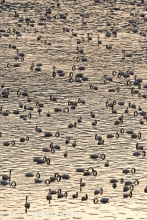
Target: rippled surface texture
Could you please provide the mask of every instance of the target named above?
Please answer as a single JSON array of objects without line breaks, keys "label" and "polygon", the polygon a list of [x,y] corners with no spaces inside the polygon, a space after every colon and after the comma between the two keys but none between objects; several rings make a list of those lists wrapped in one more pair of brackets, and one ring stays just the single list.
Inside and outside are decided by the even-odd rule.
[{"label": "rippled surface texture", "polygon": [[[66,1],[62,0],[58,3],[54,1],[6,1],[0,7],[0,70],[1,93],[0,101],[1,111],[0,118],[1,132],[0,143],[1,147],[0,158],[0,174],[8,174],[12,169],[10,182],[15,181],[16,185],[15,189],[11,185],[0,185],[1,192],[0,201],[1,205],[0,214],[0,219],[10,219],[10,213],[14,213],[13,219],[17,219],[16,213],[22,213],[24,219],[34,219],[34,213],[48,212],[65,214],[64,216],[53,216],[52,219],[69,219],[74,218],[64,213],[75,214],[75,219],[136,219],[146,219],[146,194],[144,190],[146,186],[146,158],[145,154],[147,138],[146,105],[146,99],[147,79],[146,75],[147,45],[146,35],[147,31],[147,9],[143,1],[98,1],[88,0]],[[46,199],[49,189],[58,191],[59,187],[64,192],[68,193],[67,197],[57,198],[57,194],[53,195],[50,204]],[[56,173],[60,175],[67,174],[72,178],[52,182],[47,186],[44,181]],[[132,191],[122,192],[126,181],[131,181],[133,186],[132,197],[124,198],[124,193],[128,194]],[[94,175],[83,176],[83,172],[76,172],[77,168],[87,169],[91,167],[98,172]],[[34,156],[43,159],[44,155],[50,159],[50,164],[45,163],[41,164],[33,161]],[[24,204],[27,195],[30,205],[26,217]],[[60,149],[55,149],[55,153],[45,152],[43,147],[53,151],[56,145],[60,145]],[[34,179],[39,171],[41,183],[35,183]],[[103,187],[103,194],[94,195],[94,191]],[[80,193],[80,178],[86,184]],[[26,172],[32,172],[35,177],[25,177]],[[104,204],[100,202],[102,198],[108,198],[109,202]],[[79,197],[74,200],[71,196],[77,192]],[[51,132],[53,136],[45,137],[45,132]],[[119,181],[112,186],[111,179],[115,179]],[[96,159],[90,158],[91,154],[99,155]],[[84,201],[80,199],[87,194],[89,198]],[[95,134],[102,137],[102,140],[96,140]],[[98,198],[98,203],[94,205],[93,198]],[[36,132],[36,126],[42,129],[42,132]],[[123,173],[124,168],[130,170],[127,174]],[[133,167],[137,170],[134,174],[130,171]],[[105,154],[105,160],[101,160],[101,154]],[[109,134],[115,135],[113,138],[107,138]],[[70,142],[66,144],[66,139],[70,137]],[[39,219],[49,219],[41,215]],[[70,123],[77,126],[69,128]],[[104,166],[108,159],[109,166]],[[131,129],[134,135],[128,134]],[[24,136],[24,142],[19,141]],[[60,133],[59,138],[54,134]],[[135,151],[138,156],[133,156]],[[139,185],[134,181],[139,180]],[[50,147],[51,141],[54,147]],[[122,177],[124,182],[120,183]],[[25,140],[28,135],[29,140]]]}]

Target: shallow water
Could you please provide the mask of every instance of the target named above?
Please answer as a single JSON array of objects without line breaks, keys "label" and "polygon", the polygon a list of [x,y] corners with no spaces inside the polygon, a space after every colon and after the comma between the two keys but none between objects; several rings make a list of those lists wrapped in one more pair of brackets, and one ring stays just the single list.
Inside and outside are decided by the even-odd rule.
[{"label": "shallow water", "polygon": [[[140,124],[141,115],[134,116],[135,109],[129,107],[129,114],[124,113],[130,102],[136,104],[137,112],[139,104],[146,112],[146,98],[140,97],[136,94],[131,95],[131,88],[138,89],[140,94],[146,94],[146,89],[142,87],[147,84],[146,69],[147,43],[145,38],[140,33],[146,34],[147,22],[139,15],[142,13],[147,14],[146,9],[143,5],[137,6],[140,1],[134,1],[134,5],[126,4],[122,1],[115,1],[112,9],[111,1],[96,3],[92,1],[85,1],[77,0],[74,5],[74,1],[61,1],[59,9],[54,1],[45,2],[41,1],[23,1],[23,3],[8,0],[4,5],[0,5],[1,26],[0,51],[1,70],[0,75],[1,84],[5,86],[2,90],[10,88],[8,98],[0,98],[0,105],[4,110],[9,110],[10,114],[6,116],[0,115],[2,137],[0,139],[1,148],[0,161],[0,174],[9,174],[9,170],[12,169],[11,181],[15,180],[17,184],[16,188],[0,185],[1,191],[1,202],[0,219],[19,218],[18,214],[22,212],[22,218],[27,219],[41,218],[45,219],[52,215],[52,219],[71,219],[73,214],[75,219],[83,219],[87,218],[98,219],[146,219],[146,195],[144,191],[146,184],[146,158],[141,155],[137,157],[133,156],[133,152],[137,151],[136,146],[137,141],[146,151],[146,119],[144,124]],[[43,181],[52,176],[57,172],[61,175],[65,173],[70,175],[71,179],[52,183],[47,187],[44,182],[38,185],[34,183],[34,177],[25,177],[25,172],[32,172],[35,176],[38,171]],[[110,182],[112,178],[134,181],[139,179],[139,185],[134,188],[132,198],[123,198],[123,184],[118,183],[115,190]],[[44,25],[37,25],[41,18],[45,18],[45,7],[52,8],[51,16],[67,13],[67,19],[53,18]],[[50,206],[46,198],[49,188],[53,190],[61,189],[68,192],[68,198],[57,199],[57,195],[53,195]],[[75,82],[69,83],[69,72],[73,72],[73,80],[77,73],[83,73],[83,76],[88,77],[88,81]],[[81,173],[76,172],[76,168],[87,169],[92,166],[97,172],[97,176],[85,176]],[[122,127],[125,131],[132,130],[137,134],[141,131],[142,139],[132,139],[129,133],[120,134],[119,138],[115,137],[116,132],[120,133]],[[61,149],[54,154],[43,152],[41,148],[50,147],[51,142],[60,145]],[[51,161],[51,165],[43,164],[39,165],[32,161],[34,156],[49,157]],[[125,71],[134,71],[133,75],[128,78],[113,76],[111,72]],[[142,78],[141,89],[133,85],[127,85],[127,80],[134,82],[134,74],[138,78]],[[19,51],[25,54],[24,61],[14,59],[17,54],[16,49],[9,48],[9,44],[16,46]],[[80,190],[80,177],[86,183],[77,199],[73,200],[72,195]],[[78,101],[79,98],[84,99],[85,104],[78,103],[75,109],[71,109],[67,101]],[[30,71],[31,63],[42,63],[41,71]],[[116,100],[115,108],[118,114],[112,114],[111,108],[106,106],[107,99],[110,103]],[[104,197],[109,198],[109,203],[103,204],[99,201],[97,205],[92,202],[96,196],[99,200]],[[90,154],[102,154],[107,155],[105,160],[90,158]],[[84,42],[78,45],[79,49],[84,49],[84,54],[77,54],[77,39],[84,38]],[[77,124],[76,128],[68,129],[68,124],[76,122],[81,115],[83,121]],[[17,96],[18,88],[20,92],[27,91],[32,102],[27,102],[27,96]],[[104,145],[99,145],[95,139],[95,134],[101,135],[104,140]],[[24,204],[26,195],[30,204],[30,208],[25,216]],[[136,167],[136,174],[122,174],[123,169],[131,169]],[[118,36],[105,37],[106,30],[112,32],[112,25]],[[36,101],[44,104],[41,114],[37,113]],[[27,114],[32,112],[32,118],[26,120],[20,119],[20,114]],[[34,107],[33,112],[19,107],[19,103]],[[94,196],[94,190],[102,187],[104,191],[103,195]],[[54,112],[54,108],[58,107],[62,109],[69,106],[69,112]],[[123,124],[115,125],[114,123],[122,114],[124,115]],[[25,23],[25,18],[29,18],[35,22],[33,27]],[[15,140],[15,145],[3,146],[3,142]],[[77,57],[87,57],[88,62],[77,62]],[[46,131],[53,132],[53,137],[43,137]],[[108,81],[104,82],[104,75],[114,78],[112,82]],[[132,57],[123,57],[122,50],[132,54]],[[120,87],[120,92],[107,92],[111,88],[115,88]],[[42,128],[42,133],[36,133],[35,129],[36,125]],[[29,136],[29,141],[21,142],[19,138]],[[88,200],[82,202],[80,198],[88,193]],[[50,95],[57,97],[57,102],[50,101]],[[64,144],[66,137],[71,137],[69,145]],[[58,76],[57,70],[63,70],[64,76]],[[107,134],[113,133],[115,138],[107,139]],[[56,67],[56,77],[52,77],[53,67]],[[19,12],[19,18],[14,18],[14,11]],[[17,108],[21,112],[17,115],[12,113]],[[21,33],[17,38],[13,28]],[[78,70],[78,66],[85,66],[86,70]],[[55,137],[56,130],[60,132],[60,138]],[[90,85],[97,86],[98,90],[90,89]],[[63,156],[65,151],[69,152],[67,159]],[[104,166],[107,159],[110,164],[108,168]],[[103,44],[98,45],[98,34]],[[124,106],[118,105],[118,101],[124,101]],[[93,120],[97,120],[97,126],[92,126]],[[20,63],[20,67],[13,67],[12,64]],[[69,28],[70,32],[63,32],[63,28]],[[91,111],[95,112],[95,118],[91,118]],[[74,149],[72,144],[76,139],[77,145]],[[111,50],[106,49],[106,45],[113,46]],[[130,20],[139,21],[139,23],[130,23]],[[86,39],[89,32],[92,40]],[[130,12],[139,14],[131,17]],[[71,28],[77,36],[72,36]],[[52,116],[46,117],[48,110]],[[24,18],[23,22],[17,21],[22,17]],[[86,24],[82,24],[82,15]],[[76,70],[71,70],[74,63]],[[132,33],[135,28],[138,33]],[[45,44],[45,40],[52,45]],[[111,26],[106,26],[107,21]],[[8,33],[8,38],[3,34]],[[8,62],[11,66],[7,67]],[[40,35],[41,39],[37,40]]]}]

